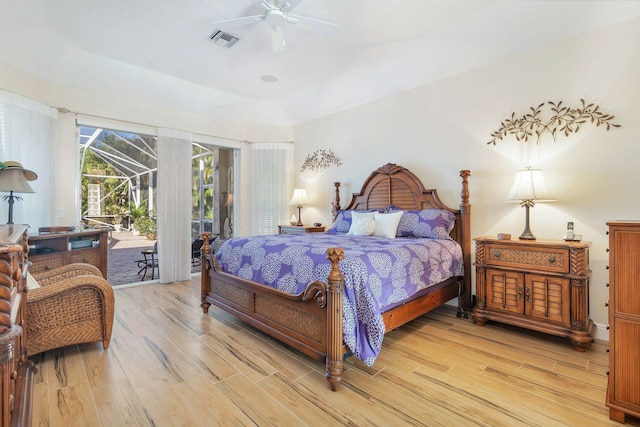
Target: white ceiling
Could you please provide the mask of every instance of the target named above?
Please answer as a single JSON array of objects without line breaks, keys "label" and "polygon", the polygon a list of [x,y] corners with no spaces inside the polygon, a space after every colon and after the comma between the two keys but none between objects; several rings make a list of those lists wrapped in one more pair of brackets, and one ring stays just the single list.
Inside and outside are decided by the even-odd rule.
[{"label": "white ceiling", "polygon": [[[230,49],[215,44],[207,38],[214,30],[214,22],[262,13],[262,9],[248,0],[6,0],[0,4],[0,59],[50,81],[75,88],[113,95],[159,106],[254,125],[294,125],[536,49],[552,43],[609,26],[640,15],[640,1],[430,0],[303,0],[292,13],[338,24],[339,28],[323,33],[286,26],[287,51],[279,54],[272,53],[269,26],[263,22],[229,29],[241,40]],[[261,80],[262,75],[278,76],[277,83],[266,83]]]}]

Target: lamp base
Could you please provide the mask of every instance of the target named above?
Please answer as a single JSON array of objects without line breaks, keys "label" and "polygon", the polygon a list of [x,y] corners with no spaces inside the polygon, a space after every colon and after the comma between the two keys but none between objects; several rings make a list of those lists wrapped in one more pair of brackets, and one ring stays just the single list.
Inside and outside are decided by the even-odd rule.
[{"label": "lamp base", "polygon": [[8,210],[8,220],[7,224],[10,225],[14,224],[13,221],[13,208],[15,200],[15,199],[19,199],[18,197],[13,195],[13,191],[10,191],[10,195],[5,198],[8,200],[9,207]]},{"label": "lamp base", "polygon": [[536,240],[536,238],[531,232],[529,226],[529,211],[530,207],[533,203],[530,201],[523,201],[523,205],[525,208],[525,215],[526,219],[525,228],[523,232],[519,237],[520,240]]},{"label": "lamp base", "polygon": [[303,226],[303,224],[301,220],[301,211],[302,205],[299,205],[297,206],[298,210],[298,221],[296,225],[297,226]]},{"label": "lamp base", "polygon": [[529,232],[527,234],[526,230],[524,231],[522,235],[519,236],[519,239],[522,240],[536,240],[536,237]]}]

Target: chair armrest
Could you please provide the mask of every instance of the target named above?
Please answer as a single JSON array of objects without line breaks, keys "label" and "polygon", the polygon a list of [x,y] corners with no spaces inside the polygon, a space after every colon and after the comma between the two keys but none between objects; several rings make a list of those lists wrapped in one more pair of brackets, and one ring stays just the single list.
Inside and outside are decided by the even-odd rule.
[{"label": "chair armrest", "polygon": [[[95,275],[87,275],[74,277],[40,288],[28,290],[27,295],[26,325],[27,335],[32,342],[37,342],[36,349],[32,354],[52,348],[75,343],[77,339],[101,340],[106,349],[110,340],[114,313],[115,298],[113,290],[109,283],[104,279]],[[96,321],[99,327],[96,331]]]},{"label": "chair armrest", "polygon": [[103,277],[101,271],[93,265],[81,263],[73,263],[33,275],[40,285],[40,286],[44,287],[58,282],[64,280],[79,276],[97,276],[101,278]]},{"label": "chair armrest", "polygon": [[64,294],[72,294],[87,290],[92,290],[101,296],[101,298],[107,302],[111,302],[112,308],[114,301],[114,294],[111,286],[104,278],[93,275],[85,275],[68,278],[36,289],[29,290],[27,294],[27,302],[28,304],[51,300],[54,296],[58,296]]}]

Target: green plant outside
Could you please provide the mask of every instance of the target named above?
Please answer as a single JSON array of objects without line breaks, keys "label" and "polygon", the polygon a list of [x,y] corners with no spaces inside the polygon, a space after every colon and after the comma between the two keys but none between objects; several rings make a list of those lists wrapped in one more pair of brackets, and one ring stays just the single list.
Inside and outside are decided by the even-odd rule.
[{"label": "green plant outside", "polygon": [[144,216],[136,219],[133,226],[140,234],[150,236],[150,235],[155,236],[157,233],[157,226],[155,218]]},{"label": "green plant outside", "polygon": [[146,211],[145,207],[141,206],[137,207],[133,207],[129,212],[129,215],[134,223],[138,219],[144,216],[146,212]]}]

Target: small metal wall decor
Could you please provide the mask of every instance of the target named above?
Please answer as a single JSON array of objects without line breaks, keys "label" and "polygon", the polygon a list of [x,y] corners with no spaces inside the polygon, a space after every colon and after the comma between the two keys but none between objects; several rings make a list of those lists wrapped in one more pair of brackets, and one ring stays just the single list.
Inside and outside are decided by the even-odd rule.
[{"label": "small metal wall decor", "polygon": [[333,165],[340,166],[342,163],[339,157],[331,150],[320,149],[307,156],[299,172],[312,171],[323,171],[329,167]]},{"label": "small metal wall decor", "polygon": [[[615,116],[603,113],[598,105],[591,103],[587,104],[584,99],[580,99],[580,106],[573,108],[563,105],[563,101],[542,103],[536,107],[530,107],[531,112],[525,114],[519,118],[515,118],[515,112],[508,118],[502,121],[499,129],[491,134],[492,139],[486,143],[495,145],[497,140],[501,140],[509,135],[514,135],[517,141],[527,141],[535,135],[537,144],[542,133],[549,132],[555,141],[558,134],[562,133],[567,136],[572,133],[577,133],[583,124],[592,123],[597,126],[604,125],[608,131],[611,127],[620,127],[620,125],[612,123]],[[541,116],[542,111],[545,106],[551,111],[551,117],[545,122]]]}]

